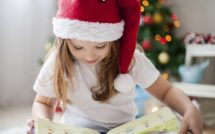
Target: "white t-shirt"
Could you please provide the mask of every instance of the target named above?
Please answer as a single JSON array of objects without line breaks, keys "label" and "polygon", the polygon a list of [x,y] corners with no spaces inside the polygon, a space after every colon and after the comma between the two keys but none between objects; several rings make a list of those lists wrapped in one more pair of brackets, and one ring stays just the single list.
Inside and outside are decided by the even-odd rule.
[{"label": "white t-shirt", "polygon": [[[72,100],[72,104],[67,105],[66,110],[62,116],[61,123],[68,124],[90,128],[95,129],[101,132],[105,132],[117,126],[134,119],[137,111],[134,99],[135,97],[135,89],[127,93],[119,93],[115,96],[111,98],[110,102],[102,103],[98,102],[92,99],[90,90],[92,86],[96,85],[96,74],[95,69],[84,64],[79,62],[75,62],[74,66],[74,70],[73,85],[70,90],[68,97]],[[143,88],[147,88],[150,86],[156,81],[159,76],[159,72],[143,53],[136,50],[134,55],[135,61],[130,73],[136,84],[140,84]],[[43,66],[35,82],[33,89],[40,95],[50,97],[56,97],[56,95],[53,86],[53,81],[50,77],[53,73],[54,63],[56,55],[56,51],[54,51],[49,57]]]}]

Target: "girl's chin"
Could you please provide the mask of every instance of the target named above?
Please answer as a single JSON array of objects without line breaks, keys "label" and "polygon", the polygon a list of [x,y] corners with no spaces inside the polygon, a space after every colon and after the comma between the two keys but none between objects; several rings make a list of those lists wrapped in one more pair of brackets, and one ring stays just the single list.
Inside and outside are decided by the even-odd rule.
[{"label": "girl's chin", "polygon": [[93,67],[97,65],[98,64],[97,60],[96,62],[85,62],[85,64],[86,64]]}]

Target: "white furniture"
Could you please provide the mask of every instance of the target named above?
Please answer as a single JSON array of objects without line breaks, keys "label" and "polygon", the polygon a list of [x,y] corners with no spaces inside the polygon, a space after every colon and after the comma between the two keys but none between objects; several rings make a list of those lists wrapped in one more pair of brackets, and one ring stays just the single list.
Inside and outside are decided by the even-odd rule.
[{"label": "white furniture", "polygon": [[191,61],[193,57],[215,57],[215,43],[214,45],[210,44],[205,45],[193,44],[188,44],[186,45],[186,49],[185,64],[187,65],[191,65]]},{"label": "white furniture", "polygon": [[[175,86],[181,89],[189,96],[199,97],[206,98],[215,98],[215,85],[201,84],[194,84],[181,82],[178,82],[174,83]],[[191,65],[193,56],[194,57],[214,57],[215,59],[215,45],[209,44],[200,45],[198,44],[189,44],[187,45],[186,46],[186,51],[185,64],[187,65]]]},{"label": "white furniture", "polygon": [[195,97],[208,98],[215,98],[215,87],[214,85],[202,84],[195,84],[180,82],[177,82],[173,83],[176,87],[180,89],[186,94],[189,96]]}]

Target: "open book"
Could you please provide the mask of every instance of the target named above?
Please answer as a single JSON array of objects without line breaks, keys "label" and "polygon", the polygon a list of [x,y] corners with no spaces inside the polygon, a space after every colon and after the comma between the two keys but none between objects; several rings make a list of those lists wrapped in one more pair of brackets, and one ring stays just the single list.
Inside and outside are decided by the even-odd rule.
[{"label": "open book", "polygon": [[[180,124],[178,119],[174,113],[168,108],[164,107],[155,112],[146,115],[138,119],[129,122],[115,128],[109,131],[107,134],[148,134],[152,132],[170,132],[168,131],[174,132],[178,132]],[[92,129],[74,126],[61,124],[42,119],[39,119],[35,126],[35,133],[38,134],[101,134],[97,131]]]}]

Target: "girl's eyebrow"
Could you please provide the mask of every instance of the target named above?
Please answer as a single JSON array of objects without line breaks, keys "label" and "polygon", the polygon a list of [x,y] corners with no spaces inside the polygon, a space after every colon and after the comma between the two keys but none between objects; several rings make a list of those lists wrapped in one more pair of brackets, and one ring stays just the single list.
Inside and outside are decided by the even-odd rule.
[{"label": "girl's eyebrow", "polygon": [[[96,46],[106,45],[108,43],[106,42],[103,42],[96,44]],[[77,44],[76,44],[71,40],[70,39],[71,44],[78,46],[80,45]],[[80,47],[81,47],[82,46],[80,46]]]},{"label": "girl's eyebrow", "polygon": [[105,42],[102,42],[98,44],[95,46],[107,45],[109,43]]},{"label": "girl's eyebrow", "polygon": [[76,46],[80,47],[82,47],[74,43],[70,40],[70,42],[71,44]]}]

